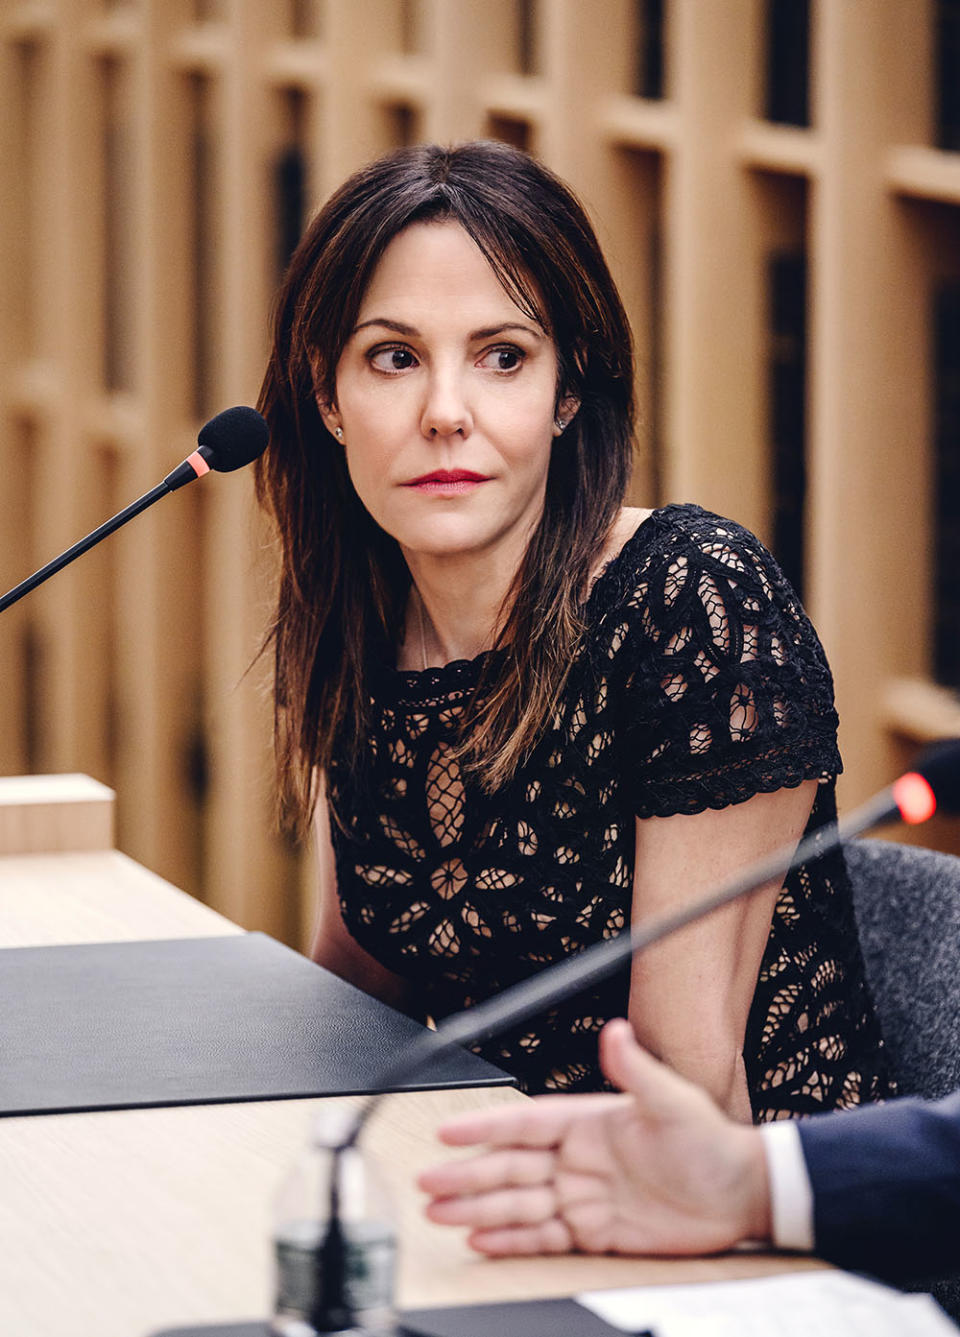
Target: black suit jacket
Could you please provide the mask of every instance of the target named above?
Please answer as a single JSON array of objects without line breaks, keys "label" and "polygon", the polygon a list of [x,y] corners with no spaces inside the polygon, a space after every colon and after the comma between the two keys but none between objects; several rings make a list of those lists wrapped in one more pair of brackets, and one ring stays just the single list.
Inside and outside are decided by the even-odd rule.
[{"label": "black suit jacket", "polygon": [[814,1194],[815,1250],[820,1256],[847,1269],[866,1271],[895,1282],[960,1274],[960,1095],[959,1091],[937,1102],[906,1099],[798,1121],[797,1125]]}]

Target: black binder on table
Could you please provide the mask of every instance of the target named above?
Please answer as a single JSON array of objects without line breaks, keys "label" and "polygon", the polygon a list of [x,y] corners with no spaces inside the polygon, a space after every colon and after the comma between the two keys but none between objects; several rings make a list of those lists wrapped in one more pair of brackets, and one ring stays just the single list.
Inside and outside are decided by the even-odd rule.
[{"label": "black binder on table", "polygon": [[[379,1090],[379,1076],[392,1065],[403,1048],[423,1033],[418,1024],[262,933],[248,933],[221,937],[0,949],[0,1116],[361,1094]],[[513,1078],[470,1053],[460,1050],[441,1057],[391,1089],[419,1089],[510,1084]]]}]

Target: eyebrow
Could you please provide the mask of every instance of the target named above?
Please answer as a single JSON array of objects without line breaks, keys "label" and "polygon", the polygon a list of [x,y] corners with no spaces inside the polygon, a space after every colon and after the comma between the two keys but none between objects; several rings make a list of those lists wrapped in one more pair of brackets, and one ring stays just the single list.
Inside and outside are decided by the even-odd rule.
[{"label": "eyebrow", "polygon": [[[539,339],[544,337],[543,332],[534,325],[516,322],[505,322],[472,331],[468,337],[471,341],[493,337],[511,331],[524,332]],[[417,328],[401,322],[386,318],[375,317],[360,323],[354,327],[353,334],[372,326],[383,327],[406,337],[421,337],[420,332]]]}]

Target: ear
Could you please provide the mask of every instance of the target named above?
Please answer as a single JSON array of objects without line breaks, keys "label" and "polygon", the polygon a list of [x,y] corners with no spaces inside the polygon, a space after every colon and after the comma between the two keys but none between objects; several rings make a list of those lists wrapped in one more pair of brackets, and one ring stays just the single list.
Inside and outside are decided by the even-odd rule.
[{"label": "ear", "polygon": [[569,394],[558,400],[553,431],[554,438],[561,436],[577,413],[580,406],[580,401],[575,395]]},{"label": "ear", "polygon": [[336,405],[326,399],[321,388],[323,384],[321,366],[315,349],[308,349],[307,354],[314,391],[314,398],[322,420],[328,432],[335,436],[338,428],[342,429],[342,421]]},{"label": "ear", "polygon": [[332,435],[337,436],[338,431],[342,432],[342,420],[336,405],[325,402],[318,397],[317,406],[326,429]]}]

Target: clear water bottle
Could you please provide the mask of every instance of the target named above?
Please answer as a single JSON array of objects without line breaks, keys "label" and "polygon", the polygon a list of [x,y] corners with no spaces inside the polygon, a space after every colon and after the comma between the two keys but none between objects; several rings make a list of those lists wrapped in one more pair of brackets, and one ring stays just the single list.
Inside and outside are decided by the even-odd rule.
[{"label": "clear water bottle", "polygon": [[321,1334],[369,1334],[384,1337],[395,1332],[394,1290],[396,1237],[387,1200],[377,1177],[357,1147],[339,1149],[350,1121],[340,1112],[326,1112],[315,1120],[307,1146],[280,1187],[276,1203],[273,1239],[275,1270],[275,1307],[270,1331],[278,1337],[317,1337]]}]

